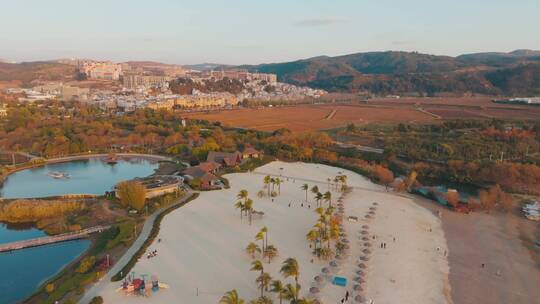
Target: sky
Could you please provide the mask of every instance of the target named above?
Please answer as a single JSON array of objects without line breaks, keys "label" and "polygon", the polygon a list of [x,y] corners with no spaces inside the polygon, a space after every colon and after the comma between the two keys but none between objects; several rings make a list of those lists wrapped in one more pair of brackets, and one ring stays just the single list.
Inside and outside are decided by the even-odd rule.
[{"label": "sky", "polygon": [[396,50],[411,51],[440,55],[452,55],[489,51],[507,52],[517,49],[540,49],[540,0],[311,0],[189,0],[0,0],[0,58],[9,61],[31,61],[64,58],[88,58],[113,61],[148,60],[180,64],[193,64],[206,62],[228,64],[253,64],[288,61],[323,55],[333,56],[359,52]]}]

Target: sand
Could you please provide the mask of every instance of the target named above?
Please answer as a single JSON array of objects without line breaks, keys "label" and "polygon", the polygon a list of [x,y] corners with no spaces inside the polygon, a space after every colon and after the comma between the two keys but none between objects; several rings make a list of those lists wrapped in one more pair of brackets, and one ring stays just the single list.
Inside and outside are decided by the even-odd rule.
[{"label": "sand", "polygon": [[[157,275],[161,281],[170,285],[170,289],[160,291],[147,298],[126,295],[115,290],[119,287],[119,282],[111,282],[100,292],[106,303],[217,303],[225,292],[234,288],[246,300],[255,299],[260,293],[254,281],[259,273],[249,271],[251,259],[243,250],[261,228],[266,225],[269,230],[269,243],[277,247],[280,254],[270,264],[264,263],[265,269],[271,276],[287,283],[293,280],[284,278],[278,273],[282,261],[289,257],[297,258],[301,268],[300,282],[303,296],[310,296],[309,289],[314,283],[313,278],[321,273],[321,269],[328,266],[328,261],[314,259],[305,236],[317,219],[314,209],[313,195],[308,193],[309,203],[305,202],[305,192],[299,188],[305,182],[311,187],[316,184],[323,193],[328,187],[326,179],[341,172],[348,176],[348,184],[355,188],[344,199],[345,215],[359,216],[360,222],[344,221],[344,228],[351,247],[350,255],[344,260],[336,274],[348,279],[348,287],[340,287],[327,283],[321,288],[319,296],[323,303],[338,303],[348,289],[353,297],[352,288],[359,257],[364,248],[358,240],[361,225],[370,225],[371,252],[367,265],[363,296],[377,303],[451,303],[449,297],[447,249],[446,242],[439,218],[429,211],[421,207],[408,198],[385,192],[384,188],[374,184],[358,174],[342,169],[316,164],[273,162],[251,173],[233,174],[225,176],[230,180],[231,189],[201,193],[200,197],[169,215],[163,220],[159,236],[148,251],[157,250],[158,255],[150,259],[142,257],[133,270],[136,276],[143,274]],[[266,214],[261,218],[254,218],[251,227],[246,218],[240,219],[240,212],[233,207],[236,195],[240,189],[247,189],[255,202],[254,208]],[[281,186],[281,194],[272,202],[270,198],[257,198],[256,193],[263,188],[263,176],[268,173],[278,175],[282,174],[285,181]],[[379,203],[373,219],[363,219],[373,202]],[[380,242],[386,242],[386,249],[380,248]],[[337,198],[341,194],[334,190],[333,197]],[[277,297],[271,296],[278,303]]]}]

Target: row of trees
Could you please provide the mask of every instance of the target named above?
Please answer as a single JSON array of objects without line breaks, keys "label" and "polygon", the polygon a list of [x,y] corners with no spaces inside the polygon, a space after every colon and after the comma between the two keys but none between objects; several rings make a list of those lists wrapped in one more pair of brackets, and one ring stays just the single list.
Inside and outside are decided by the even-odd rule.
[{"label": "row of trees", "polygon": [[[273,280],[272,276],[267,272],[265,272],[264,264],[259,260],[253,261],[250,270],[253,271],[260,272],[256,279],[257,286],[261,289],[261,294],[259,298],[250,301],[251,304],[270,304],[274,301],[264,293],[269,291],[275,294],[278,298],[280,304],[282,304],[283,300],[287,301],[291,304],[315,304],[314,300],[299,297],[301,288],[299,283],[300,271],[300,266],[296,259],[292,258],[287,258],[283,263],[280,269],[281,275],[286,279],[290,278],[295,281],[292,283],[285,283],[280,280]],[[244,304],[245,300],[240,297],[237,291],[234,289],[227,292],[220,300],[219,304]]]}]

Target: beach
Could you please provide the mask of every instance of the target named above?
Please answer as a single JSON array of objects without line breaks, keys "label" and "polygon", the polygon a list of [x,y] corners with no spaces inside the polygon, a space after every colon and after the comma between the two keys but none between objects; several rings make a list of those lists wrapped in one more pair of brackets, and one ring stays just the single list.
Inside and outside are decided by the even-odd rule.
[{"label": "beach", "polygon": [[[128,295],[119,289],[121,282],[110,282],[97,292],[108,303],[217,303],[225,292],[234,289],[247,301],[260,296],[255,280],[259,273],[250,271],[252,258],[244,251],[247,245],[255,240],[255,234],[265,225],[268,229],[268,243],[277,247],[279,254],[271,263],[264,261],[264,270],[274,278],[289,284],[293,279],[285,279],[279,272],[282,262],[289,257],[297,258],[300,268],[301,296],[318,298],[323,303],[339,303],[348,290],[351,296],[348,303],[352,303],[355,296],[360,295],[367,301],[372,300],[376,303],[450,303],[449,269],[447,257],[449,252],[441,222],[435,213],[418,205],[410,198],[385,191],[383,186],[375,185],[364,177],[350,171],[324,165],[301,163],[288,163],[276,161],[261,167],[250,173],[229,174],[225,176],[229,181],[230,189],[204,192],[195,200],[164,218],[159,235],[147,251],[156,251],[156,257],[147,258],[145,253],[133,269],[135,276],[155,275],[170,287],[150,294],[150,298]],[[329,261],[320,260],[312,254],[306,235],[317,219],[313,194],[308,191],[308,202],[302,185],[318,186],[321,192],[331,190],[335,205],[342,193],[328,184],[327,179],[339,174],[347,175],[347,184],[353,190],[343,197],[344,220],[343,229],[350,248],[349,253],[334,267],[329,267]],[[246,189],[253,200],[255,210],[264,212],[264,216],[254,216],[251,226],[245,214],[241,219],[239,210],[235,209],[236,195],[242,189]],[[257,192],[264,189],[263,178],[268,174],[281,177],[280,195],[273,199],[269,197],[257,198]],[[345,287],[334,285],[330,282],[315,284],[314,277],[321,276],[323,267],[331,270],[327,278],[338,276],[348,279]],[[353,291],[359,263],[364,263],[362,292]],[[309,289],[315,285],[321,291],[313,295]],[[347,221],[347,216],[355,216],[359,221]],[[274,294],[268,293],[275,303],[280,303]],[[358,260],[362,256],[368,257],[365,261]],[[370,218],[364,218],[371,211]]]}]

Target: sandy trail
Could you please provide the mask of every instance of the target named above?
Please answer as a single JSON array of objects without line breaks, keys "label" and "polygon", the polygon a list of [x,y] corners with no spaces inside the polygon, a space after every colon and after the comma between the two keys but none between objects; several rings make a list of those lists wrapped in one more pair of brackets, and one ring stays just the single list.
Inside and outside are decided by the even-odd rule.
[{"label": "sandy trail", "polygon": [[[321,269],[328,266],[328,261],[313,259],[305,235],[316,221],[317,217],[313,210],[312,193],[307,194],[310,202],[305,202],[305,192],[299,188],[305,182],[295,179],[308,177],[313,182],[307,182],[310,188],[316,184],[323,193],[328,187],[326,179],[341,173],[348,175],[348,184],[356,187],[344,200],[345,215],[358,216],[361,220],[357,222],[344,221],[344,228],[351,247],[350,255],[346,258],[336,274],[349,280],[346,288],[326,283],[319,296],[323,303],[338,303],[348,289],[352,294],[352,280],[356,275],[358,260],[364,248],[358,237],[362,225],[370,225],[370,238],[375,237],[367,265],[363,296],[377,303],[451,303],[444,294],[448,294],[448,264],[444,253],[447,249],[440,221],[433,213],[415,204],[411,199],[384,192],[384,188],[377,186],[358,174],[338,168],[314,164],[274,162],[255,170],[259,172],[288,175],[281,187],[281,195],[272,201],[268,198],[258,199],[256,193],[263,188],[262,174],[250,173],[227,175],[231,185],[230,189],[202,193],[198,199],[170,214],[163,220],[159,237],[163,240],[150,246],[148,250],[157,250],[158,256],[150,259],[142,258],[134,268],[135,275],[145,274],[156,275],[172,288],[151,294],[151,298],[128,296],[114,290],[119,287],[119,283],[109,283],[101,293],[107,303],[216,303],[225,292],[235,288],[245,300],[255,299],[260,293],[255,284],[256,273],[249,271],[251,258],[243,251],[261,227],[267,226],[269,230],[269,243],[278,247],[279,255],[271,264],[264,262],[265,270],[274,278],[289,283],[292,279],[284,279],[279,273],[281,262],[288,257],[295,257],[300,264],[301,274],[302,295],[308,296],[315,276],[321,274]],[[246,218],[240,219],[240,212],[233,207],[236,194],[241,189],[247,189],[255,202],[254,208],[265,213],[264,218],[255,218],[251,227]],[[363,219],[373,202],[379,202],[373,219]],[[379,247],[382,241],[387,244],[385,249]],[[341,194],[334,191],[333,197],[337,198]],[[277,303],[277,297],[270,295]]]}]

